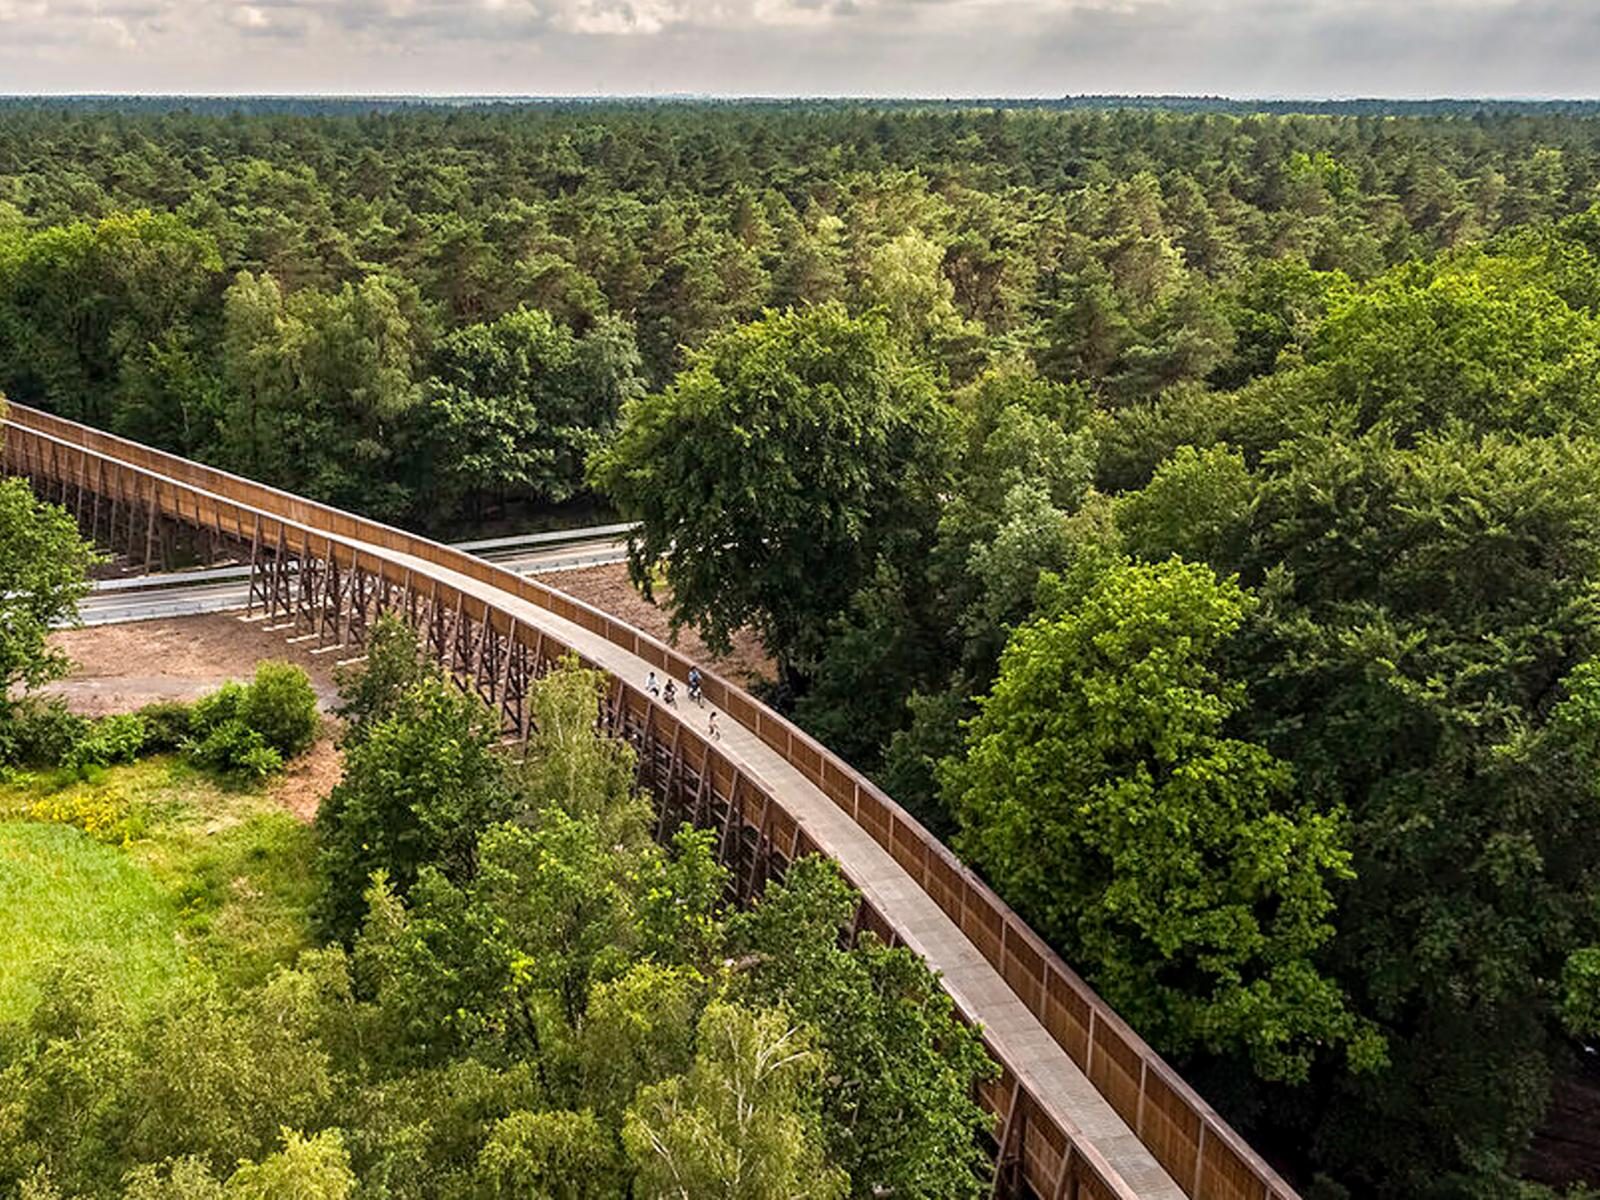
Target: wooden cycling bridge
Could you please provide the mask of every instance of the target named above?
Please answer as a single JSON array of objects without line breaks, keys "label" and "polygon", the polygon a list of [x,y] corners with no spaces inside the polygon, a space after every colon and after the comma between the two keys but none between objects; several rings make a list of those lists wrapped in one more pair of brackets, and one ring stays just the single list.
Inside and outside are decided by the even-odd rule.
[{"label": "wooden cycling bridge", "polygon": [[785,719],[717,676],[704,675],[705,700],[723,715],[720,740],[708,739],[702,709],[669,709],[642,690],[650,670],[682,685],[691,663],[669,646],[563,593],[446,546],[22,406],[5,411],[3,469],[29,479],[40,496],[65,506],[98,543],[137,562],[155,565],[182,549],[207,560],[238,559],[251,564],[250,612],[325,646],[362,647],[370,623],[384,611],[404,617],[459,684],[498,710],[512,736],[527,736],[529,683],[569,652],[610,678],[606,722],[638,749],[641,783],[656,799],[663,829],[685,819],[720,830],[719,852],[746,899],[797,856],[820,850],[835,861],[863,896],[858,925],[918,952],[934,968],[965,1019],[978,1024],[1003,1073],[980,1096],[996,1118],[995,1196],[1063,1200],[1298,1200],[1291,1188],[981,880],[871,782]]}]

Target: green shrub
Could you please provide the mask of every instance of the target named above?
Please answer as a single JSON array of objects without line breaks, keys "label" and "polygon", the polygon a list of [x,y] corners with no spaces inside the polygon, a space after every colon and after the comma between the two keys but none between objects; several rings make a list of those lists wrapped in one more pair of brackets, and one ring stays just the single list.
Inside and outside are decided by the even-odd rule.
[{"label": "green shrub", "polygon": [[192,732],[192,709],[190,705],[176,701],[152,703],[137,711],[146,726],[145,750],[152,753],[179,749]]},{"label": "green shrub", "polygon": [[215,728],[227,722],[238,719],[246,691],[245,685],[231,680],[214,692],[202,697],[194,703],[190,715],[190,738],[203,739]]},{"label": "green shrub", "polygon": [[232,682],[199,700],[188,710],[161,712],[165,728],[174,735],[182,724],[188,728],[180,743],[192,761],[204,767],[243,778],[260,780],[280,770],[287,759],[306,750],[315,739],[319,723],[317,697],[304,670],[286,663],[262,663],[250,685]]},{"label": "green shrub", "polygon": [[148,728],[143,718],[137,714],[114,714],[93,722],[65,759],[63,764],[71,767],[102,766],[133,761],[147,748]]},{"label": "green shrub", "polygon": [[283,767],[283,756],[257,731],[250,728],[237,718],[229,718],[211,726],[204,737],[190,739],[185,748],[190,759],[199,765],[222,773],[258,780],[267,777]]},{"label": "green shrub", "polygon": [[287,759],[307,750],[315,740],[319,724],[317,696],[305,671],[288,663],[268,662],[259,665],[252,683],[245,690],[239,706],[238,716],[246,726],[262,735],[266,743]]},{"label": "green shrub", "polygon": [[9,763],[39,767],[59,766],[71,760],[79,743],[89,735],[92,723],[87,719],[70,712],[60,698],[27,697],[9,706],[0,719],[0,758]]}]

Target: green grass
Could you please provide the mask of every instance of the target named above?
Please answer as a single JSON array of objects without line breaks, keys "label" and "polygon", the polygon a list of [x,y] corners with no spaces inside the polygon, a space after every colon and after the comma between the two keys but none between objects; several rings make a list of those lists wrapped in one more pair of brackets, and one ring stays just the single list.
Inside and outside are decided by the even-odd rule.
[{"label": "green grass", "polygon": [[141,1008],[167,988],[184,970],[176,910],[168,894],[121,849],[103,844],[71,826],[23,821],[0,822],[0,1020],[25,1018],[40,998],[39,986],[52,961],[63,957],[88,955],[114,963],[120,993],[128,1005]]},{"label": "green grass", "polygon": [[306,914],[313,894],[314,832],[281,809],[260,789],[230,787],[174,758],[162,757],[93,773],[87,778],[18,776],[0,786],[0,1020],[25,1016],[37,1001],[40,981],[59,958],[92,955],[109,964],[125,1004],[146,1007],[186,975],[210,976],[234,986],[256,983],[313,943]]}]

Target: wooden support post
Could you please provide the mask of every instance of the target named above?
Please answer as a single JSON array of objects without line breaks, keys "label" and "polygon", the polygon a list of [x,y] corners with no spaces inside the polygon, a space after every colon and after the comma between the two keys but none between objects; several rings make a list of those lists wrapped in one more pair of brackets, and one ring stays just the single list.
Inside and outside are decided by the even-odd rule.
[{"label": "wooden support post", "polygon": [[710,802],[709,797],[714,796],[714,770],[711,759],[711,753],[708,746],[703,755],[692,808],[691,823],[695,828],[704,828],[707,820],[707,811]]},{"label": "wooden support post", "polygon": [[254,617],[258,596],[263,607],[267,605],[269,598],[261,551],[262,522],[259,512],[255,518],[253,531],[250,544],[250,592],[247,604],[247,617]]},{"label": "wooden support post", "polygon": [[277,539],[271,567],[270,600],[268,615],[269,621],[276,622],[281,596],[282,575],[286,564],[285,530],[280,520]]},{"label": "wooden support post", "polygon": [[[731,785],[719,839],[718,860],[726,865],[731,855],[730,840],[742,821],[739,796],[743,776],[736,770],[733,775],[733,781]],[[737,864],[734,864],[731,881],[736,890],[738,883]]]},{"label": "wooden support post", "polygon": [[334,544],[330,536],[326,545],[327,562],[324,569],[318,625],[318,648],[327,646],[330,637],[334,644],[340,644],[342,593],[342,577]]},{"label": "wooden support post", "polygon": [[770,793],[764,791],[757,837],[742,900],[748,903],[759,891],[764,890],[766,878],[766,864],[770,851],[770,827],[772,802]]},{"label": "wooden support post", "polygon": [[1076,1166],[1076,1147],[1069,1140],[1063,1154],[1051,1200],[1078,1200],[1079,1187]]},{"label": "wooden support post", "polygon": [[664,838],[669,817],[669,809],[675,802],[682,762],[681,753],[681,742],[683,730],[683,721],[675,719],[673,729],[666,780],[659,792],[660,799],[656,829],[656,838],[658,842]]},{"label": "wooden support post", "polygon": [[103,459],[96,459],[96,465],[97,473],[95,486],[93,490],[93,503],[89,536],[91,541],[99,542],[100,517],[103,495],[105,491],[105,463]]},{"label": "wooden support post", "polygon": [[468,657],[467,675],[474,689],[477,690],[483,663],[485,648],[485,640],[492,626],[492,612],[485,603],[482,619]]},{"label": "wooden support post", "polygon": [[115,553],[117,544],[116,539],[118,522],[120,514],[121,501],[120,472],[113,471],[110,489],[110,504],[108,514],[107,532],[105,541],[106,547]]},{"label": "wooden support post", "polygon": [[1020,1194],[1017,1168],[1020,1164],[1022,1140],[1025,1135],[1026,1114],[1022,1110],[1023,1094],[1019,1077],[1014,1081],[1002,1134],[998,1148],[991,1196],[993,1200],[1010,1200]]},{"label": "wooden support post", "polygon": [[294,615],[294,622],[297,632],[314,632],[316,628],[314,609],[319,574],[311,550],[309,529],[303,529],[298,554],[298,574]]}]

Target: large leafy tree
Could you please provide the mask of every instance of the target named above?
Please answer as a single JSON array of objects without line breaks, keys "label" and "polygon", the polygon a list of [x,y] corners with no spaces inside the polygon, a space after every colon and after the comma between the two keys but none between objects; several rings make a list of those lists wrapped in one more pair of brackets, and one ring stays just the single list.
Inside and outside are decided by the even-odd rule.
[{"label": "large leafy tree", "polygon": [[1333,933],[1330,883],[1350,870],[1337,817],[1311,812],[1294,798],[1292,770],[1260,746],[1228,735],[1224,725],[1245,703],[1244,691],[1219,668],[1227,643],[1255,604],[1249,594],[1200,565],[1174,560],[1151,567],[1108,561],[1075,596],[1066,584],[1053,613],[1018,630],[1002,658],[999,677],[968,732],[968,755],[949,764],[947,786],[962,829],[958,845],[1137,1028],[1171,1051],[1243,1051],[1266,1078],[1304,1080],[1321,1046],[1342,1045],[1357,1066],[1371,1066],[1382,1054],[1315,959]]},{"label": "large leafy tree", "polygon": [[510,814],[511,796],[506,780],[506,765],[494,748],[500,733],[497,721],[475,696],[464,694],[438,673],[430,672],[394,698],[392,712],[363,731],[361,739],[348,748],[345,774],[316,815],[321,838],[319,862],[324,887],[317,910],[325,930],[346,940],[354,934],[364,911],[363,895],[373,872],[382,870],[403,895],[425,866],[463,880],[476,870],[478,834],[487,825]]},{"label": "large leafy tree", "polygon": [[771,314],[713,339],[666,390],[626,406],[620,435],[593,463],[593,478],[642,528],[630,547],[634,578],[649,588],[658,562],[664,565],[674,623],[699,627],[713,645],[726,647],[733,630],[754,627],[791,673],[814,664],[828,623],[929,496],[939,452],[940,411],[928,375],[904,357],[880,320],[852,317],[836,304]]},{"label": "large leafy tree", "polygon": [[223,266],[215,240],[175,214],[137,211],[0,237],[0,386],[20,401],[43,404],[69,417],[107,425],[114,417],[126,365],[139,362],[165,337],[183,345],[198,309],[215,302],[215,282]]},{"label": "large leafy tree", "polygon": [[828,1164],[817,1136],[818,1103],[826,1060],[815,1048],[811,1034],[780,1011],[752,1012],[723,1002],[707,1007],[698,1029],[699,1050],[689,1071],[642,1090],[628,1114],[622,1137],[630,1160],[636,1168],[635,1193],[646,1200],[679,1200],[687,1197],[744,1200],[784,1197],[788,1200],[839,1200],[847,1194],[848,1179],[841,1170]]},{"label": "large leafy tree", "polygon": [[34,688],[65,672],[66,658],[46,643],[53,625],[74,619],[78,600],[87,592],[86,571],[94,559],[92,548],[81,536],[71,518],[63,509],[38,501],[23,480],[0,478],[0,716],[5,713],[12,687]]},{"label": "large leafy tree", "polygon": [[733,996],[759,1007],[778,1007],[811,1024],[827,1057],[830,1079],[822,1104],[822,1138],[831,1160],[848,1170],[852,1195],[863,1198],[890,1195],[922,1200],[976,1198],[989,1192],[991,1170],[979,1140],[993,1123],[973,1099],[973,1086],[992,1071],[976,1031],[957,1023],[951,1001],[911,950],[884,946],[870,935],[851,950],[841,944],[860,899],[830,862],[816,857],[797,861],[784,883],[774,885],[752,911],[735,918],[730,939],[748,964],[734,982]]},{"label": "large leafy tree", "polygon": [[1594,504],[1600,457],[1585,418],[1593,403],[1590,319],[1529,278],[1538,262],[1562,264],[1543,278],[1578,297],[1595,270],[1573,259],[1570,247],[1408,271],[1336,302],[1330,322],[1309,339],[1310,364],[1280,371],[1201,412],[1188,397],[1173,397],[1124,425],[1151,434],[1163,419],[1190,430],[1206,448],[1177,451],[1116,505],[1113,539],[1149,563],[1179,552],[1254,583],[1263,601],[1235,638],[1233,668],[1251,689],[1235,727],[1294,765],[1301,794],[1322,812],[1347,812],[1353,878],[1336,885],[1338,933],[1322,958],[1357,1010],[1387,1035],[1387,1069],[1303,1096],[1273,1114],[1294,1129],[1317,1128],[1316,1157],[1353,1185],[1391,1195],[1412,1195],[1442,1177],[1504,1187],[1567,1052],[1557,1030],[1582,1004],[1585,947],[1596,939],[1600,844],[1595,838],[1593,778],[1582,743],[1592,722],[1585,665],[1595,654],[1600,536]]},{"label": "large leafy tree", "polygon": [[285,294],[275,277],[242,271],[224,295],[221,374],[229,395],[220,438],[222,457],[233,468],[318,499],[390,517],[406,510],[410,499],[395,467],[422,395],[415,378],[421,332],[413,321],[411,297],[405,285],[373,276],[330,293],[311,289]]},{"label": "large leafy tree", "polygon": [[585,457],[609,435],[622,404],[635,395],[640,362],[630,329],[624,323],[605,319],[580,337],[543,311],[520,308],[490,324],[467,326],[447,336],[438,348],[434,377],[427,383],[426,414],[431,498],[445,512],[457,507],[463,497],[527,497],[546,502],[567,501],[583,484]]}]

